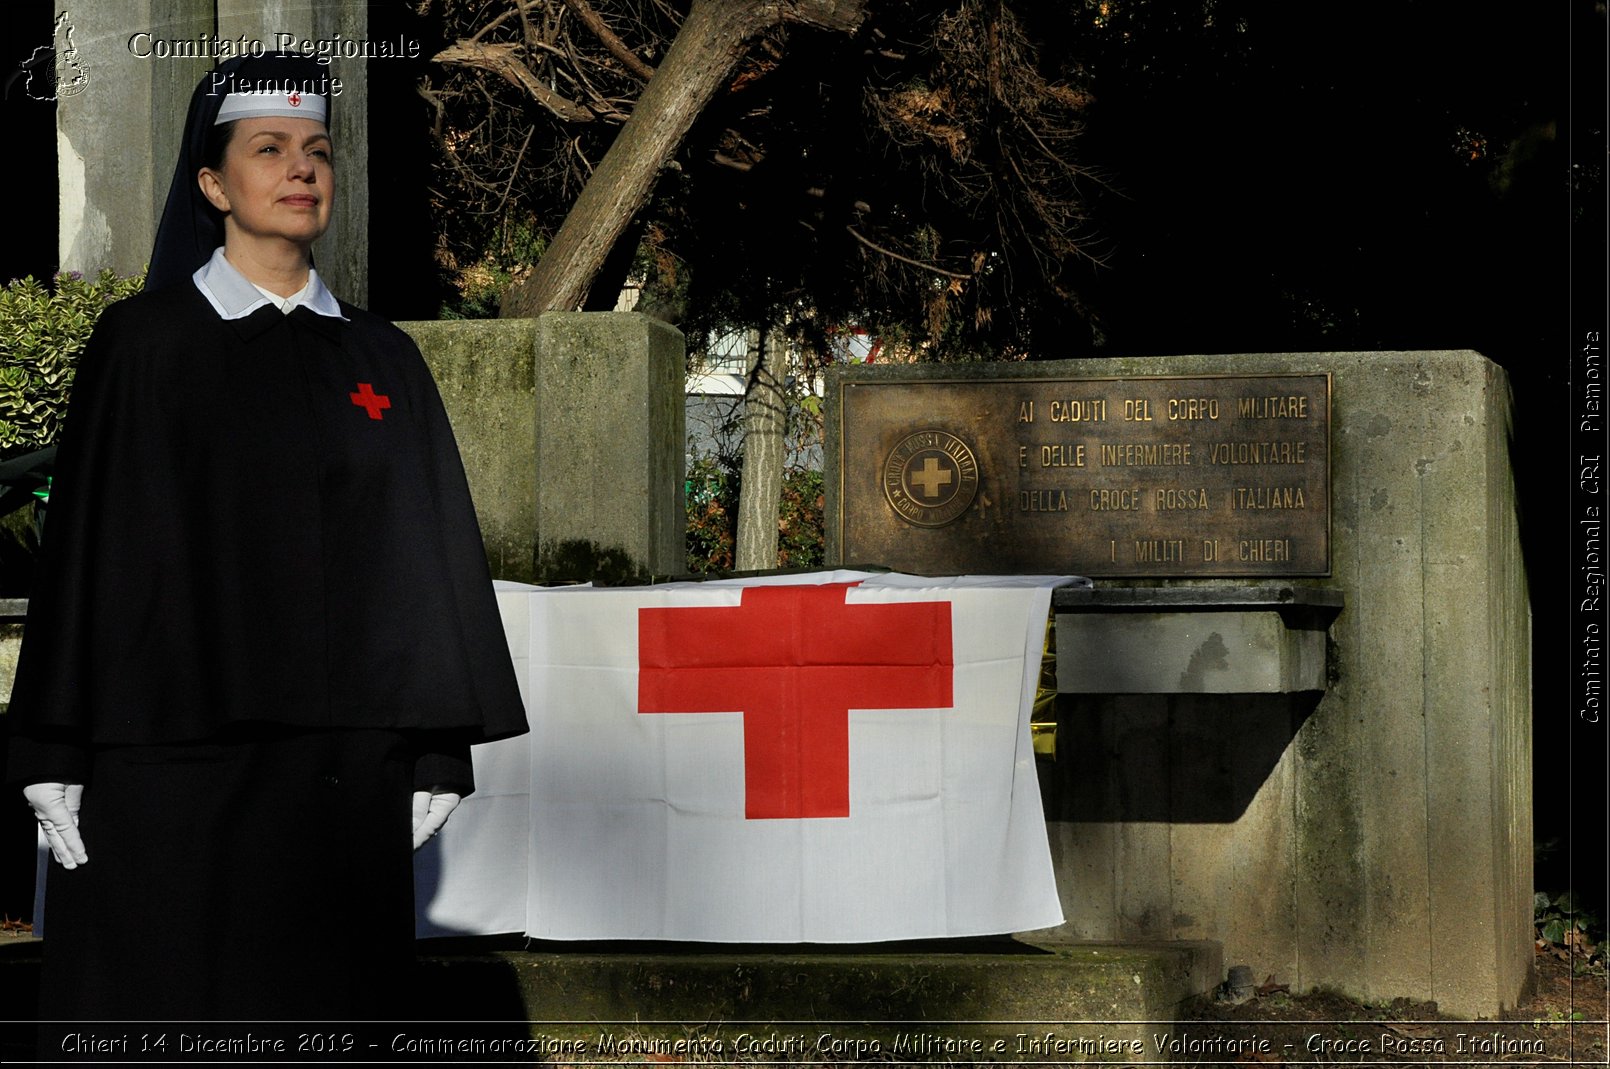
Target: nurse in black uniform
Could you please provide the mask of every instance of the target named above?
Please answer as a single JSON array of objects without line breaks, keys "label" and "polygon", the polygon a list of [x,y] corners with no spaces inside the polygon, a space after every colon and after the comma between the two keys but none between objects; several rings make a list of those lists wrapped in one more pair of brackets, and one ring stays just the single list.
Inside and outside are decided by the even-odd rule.
[{"label": "nurse in black uniform", "polygon": [[8,781],[23,787],[51,846],[41,1019],[64,1021],[336,1021],[397,1018],[407,1011],[413,946],[411,854],[473,787],[468,746],[525,731],[526,724],[460,462],[437,392],[414,343],[393,325],[334,298],[312,266],[311,249],[331,221],[334,167],[347,165],[329,136],[328,68],[300,55],[274,54],[227,61],[197,85],[145,292],[107,309],[84,352],[61,442],[43,545],[42,582],[31,603],[8,723]]}]

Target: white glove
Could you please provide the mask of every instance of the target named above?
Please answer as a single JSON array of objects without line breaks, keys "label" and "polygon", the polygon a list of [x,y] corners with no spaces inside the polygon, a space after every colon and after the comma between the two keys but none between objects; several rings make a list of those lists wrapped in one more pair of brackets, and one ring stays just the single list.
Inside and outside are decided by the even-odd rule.
[{"label": "white glove", "polygon": [[78,827],[78,815],[84,788],[82,784],[41,783],[26,786],[23,792],[45,834],[54,858],[68,870],[87,863],[87,855]]},{"label": "white glove", "polygon": [[438,832],[461,801],[461,796],[455,793],[433,793],[429,791],[416,791],[412,798],[413,849],[417,850]]}]

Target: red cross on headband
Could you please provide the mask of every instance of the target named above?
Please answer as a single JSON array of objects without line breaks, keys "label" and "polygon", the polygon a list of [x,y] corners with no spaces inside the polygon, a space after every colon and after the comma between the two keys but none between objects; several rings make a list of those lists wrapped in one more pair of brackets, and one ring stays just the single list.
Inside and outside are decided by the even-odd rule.
[{"label": "red cross on headband", "polygon": [[325,96],[309,91],[293,82],[282,85],[267,85],[262,89],[235,90],[230,92],[221,103],[215,125],[251,117],[301,117],[327,123],[328,101]]}]

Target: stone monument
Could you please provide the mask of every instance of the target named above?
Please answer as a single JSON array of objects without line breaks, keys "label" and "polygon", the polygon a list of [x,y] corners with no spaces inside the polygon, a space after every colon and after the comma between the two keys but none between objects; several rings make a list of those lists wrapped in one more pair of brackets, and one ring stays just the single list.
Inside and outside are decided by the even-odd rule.
[{"label": "stone monument", "polygon": [[921,571],[1079,572],[1095,578],[1093,591],[1065,591],[1055,600],[1059,697],[1055,760],[1042,766],[1067,939],[1119,942],[1213,940],[1225,958],[1302,991],[1326,986],[1362,1000],[1432,999],[1444,1013],[1489,1016],[1515,1005],[1530,984],[1532,952],[1530,619],[1509,462],[1510,398],[1505,373],[1475,352],[1403,352],[1148,358],[953,366],[865,366],[837,370],[829,379],[827,502],[829,561]]}]

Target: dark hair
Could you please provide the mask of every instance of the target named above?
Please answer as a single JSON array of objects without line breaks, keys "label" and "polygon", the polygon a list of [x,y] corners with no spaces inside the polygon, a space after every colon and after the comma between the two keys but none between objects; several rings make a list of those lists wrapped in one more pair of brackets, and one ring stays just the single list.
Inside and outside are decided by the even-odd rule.
[{"label": "dark hair", "polygon": [[222,170],[224,158],[238,123],[238,120],[213,125],[206,133],[201,160],[201,169]]}]

